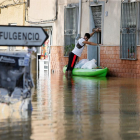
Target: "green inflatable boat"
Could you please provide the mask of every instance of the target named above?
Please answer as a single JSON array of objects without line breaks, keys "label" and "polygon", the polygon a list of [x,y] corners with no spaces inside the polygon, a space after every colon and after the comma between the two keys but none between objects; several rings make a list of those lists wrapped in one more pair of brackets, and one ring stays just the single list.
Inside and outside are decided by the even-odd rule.
[{"label": "green inflatable boat", "polygon": [[[72,72],[72,75],[77,76],[83,76],[98,77],[105,77],[106,76],[108,72],[108,68],[106,68],[108,67],[104,68],[90,69],[82,69],[74,68]],[[65,73],[67,67],[65,65],[63,68],[63,72]]]}]

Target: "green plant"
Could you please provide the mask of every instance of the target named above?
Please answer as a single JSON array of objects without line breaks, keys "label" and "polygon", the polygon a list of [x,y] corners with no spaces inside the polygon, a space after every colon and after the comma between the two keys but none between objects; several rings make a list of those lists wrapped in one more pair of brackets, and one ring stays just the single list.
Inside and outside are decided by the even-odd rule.
[{"label": "green plant", "polygon": [[76,44],[69,44],[71,45],[66,45],[64,48],[64,56],[68,56],[69,53],[74,49],[75,45]]}]

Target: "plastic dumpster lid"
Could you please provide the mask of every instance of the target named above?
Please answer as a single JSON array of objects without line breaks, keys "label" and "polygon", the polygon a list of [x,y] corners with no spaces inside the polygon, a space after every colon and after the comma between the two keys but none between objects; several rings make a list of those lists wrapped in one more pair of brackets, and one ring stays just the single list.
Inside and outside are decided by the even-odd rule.
[{"label": "plastic dumpster lid", "polygon": [[16,51],[14,52],[0,52],[0,56],[5,56],[18,57],[25,57],[26,56],[28,52],[27,51],[25,52],[21,51],[23,52],[17,51],[19,52]]}]

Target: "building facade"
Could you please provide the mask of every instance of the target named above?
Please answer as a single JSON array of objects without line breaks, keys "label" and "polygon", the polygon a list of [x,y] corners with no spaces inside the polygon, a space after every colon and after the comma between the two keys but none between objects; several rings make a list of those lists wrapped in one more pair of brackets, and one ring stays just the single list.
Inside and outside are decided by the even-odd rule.
[{"label": "building facade", "polygon": [[[27,1],[23,0],[16,1],[12,0],[4,1],[6,0],[0,0],[0,25],[18,26],[24,26],[25,24],[25,10],[27,5]],[[3,47],[1,45],[0,50],[26,50],[26,48],[24,47],[7,47],[9,46]]]},{"label": "building facade", "polygon": [[[127,77],[133,77],[137,78],[140,77],[140,73],[139,69],[140,65],[139,46],[140,42],[139,35],[139,17],[140,13],[139,2],[135,2],[135,0],[123,0],[125,1],[117,0],[50,0],[33,0],[23,1],[25,0],[16,1],[20,3],[19,4],[12,1],[1,1],[0,9],[0,24],[5,25],[11,24],[37,26],[42,26],[49,35],[49,46],[51,46],[50,60],[51,66],[51,71],[62,72],[63,66],[67,64],[69,52],[74,48],[75,43],[79,37],[83,37],[86,32],[91,33],[92,29],[96,27],[101,28],[101,33],[97,33],[89,40],[103,45],[99,46],[86,46],[82,55],[80,59],[88,58],[89,60],[93,59],[93,58],[97,60],[97,64],[101,66],[108,67],[110,76]],[[37,59],[41,58],[42,49],[38,48]]]}]

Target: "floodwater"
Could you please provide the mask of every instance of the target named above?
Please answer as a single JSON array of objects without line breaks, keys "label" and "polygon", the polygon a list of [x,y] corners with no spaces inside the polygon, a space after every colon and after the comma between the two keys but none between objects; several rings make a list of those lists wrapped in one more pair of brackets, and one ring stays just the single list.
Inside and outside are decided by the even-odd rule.
[{"label": "floodwater", "polygon": [[46,71],[45,73],[40,73],[38,78],[34,74],[35,84],[35,88],[33,89],[32,102],[32,111],[28,111],[24,110],[20,111],[19,106],[20,103],[10,106],[0,104],[0,140],[139,140],[140,138],[140,89],[139,82],[140,84],[140,79],[119,78],[111,77],[94,78],[88,77],[77,77],[67,78],[63,75],[57,73],[49,75]]}]

